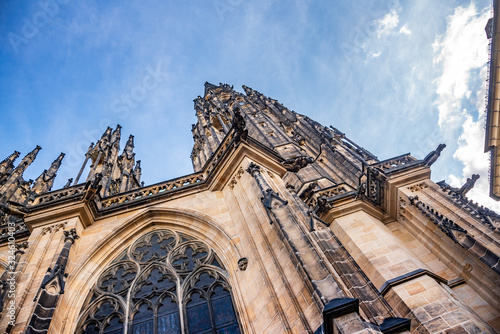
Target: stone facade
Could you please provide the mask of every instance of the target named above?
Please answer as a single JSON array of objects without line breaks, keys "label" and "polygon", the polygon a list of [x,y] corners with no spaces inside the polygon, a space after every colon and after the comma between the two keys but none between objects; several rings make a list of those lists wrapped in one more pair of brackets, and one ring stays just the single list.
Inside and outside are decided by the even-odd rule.
[{"label": "stone facade", "polygon": [[24,181],[22,174],[41,148],[37,147],[15,168],[14,161],[20,155],[17,151],[0,163],[0,184],[2,231],[0,238],[0,263],[5,269],[0,292],[1,308],[0,332],[12,333],[408,333],[489,333],[500,332],[500,215],[466,199],[474,179],[459,189],[430,181],[430,166],[439,156],[444,144],[420,160],[408,154],[382,161],[334,127],[326,127],[245,86],[243,95],[227,84],[213,85],[206,82],[204,96],[194,100],[197,122],[192,128],[194,144],[191,156],[195,173],[145,187],[140,181],[140,165],[133,152],[133,136],[128,140],[123,153],[119,154],[120,128],[106,130],[102,138],[87,151],[85,163],[91,160],[91,170],[84,183],[79,182],[83,169],[61,189],[50,191],[63,154],[34,183]]}]

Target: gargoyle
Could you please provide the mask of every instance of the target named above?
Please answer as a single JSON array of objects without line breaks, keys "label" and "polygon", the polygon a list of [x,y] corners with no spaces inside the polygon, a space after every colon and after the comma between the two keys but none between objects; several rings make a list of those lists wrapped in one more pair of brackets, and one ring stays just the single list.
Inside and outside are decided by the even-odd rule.
[{"label": "gargoyle", "polygon": [[314,189],[317,187],[317,182],[315,181],[313,182],[311,182],[306,188],[299,196],[302,200],[306,201],[310,199],[310,198],[313,194]]},{"label": "gargoyle", "polygon": [[305,167],[309,164],[314,162],[314,159],[311,157],[300,156],[294,158],[288,159],[282,162],[282,165],[289,171],[293,172],[297,172],[301,169]]},{"label": "gargoyle", "polygon": [[332,204],[328,203],[328,198],[324,195],[317,198],[317,208],[316,213],[319,215],[330,210],[333,206]]},{"label": "gargoyle", "polygon": [[465,197],[466,193],[470,191],[474,186],[476,182],[480,177],[478,174],[473,174],[471,178],[468,178],[466,182],[456,193],[462,196],[463,197]]},{"label": "gargoyle", "polygon": [[23,205],[12,202],[8,203],[0,203],[0,210],[5,213],[5,214],[14,216],[20,218],[24,218],[24,217],[27,213],[26,207],[23,206]]},{"label": "gargoyle", "polygon": [[445,144],[439,144],[437,148],[426,156],[423,161],[424,161],[425,165],[430,167],[430,166],[436,162],[440,155],[443,150],[446,146]]}]

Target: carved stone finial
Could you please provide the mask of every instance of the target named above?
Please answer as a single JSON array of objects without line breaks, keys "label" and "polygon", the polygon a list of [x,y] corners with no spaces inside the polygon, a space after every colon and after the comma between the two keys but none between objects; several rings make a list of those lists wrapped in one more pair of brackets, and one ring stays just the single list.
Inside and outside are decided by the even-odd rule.
[{"label": "carved stone finial", "polygon": [[12,169],[14,166],[13,164],[15,160],[19,157],[20,153],[20,152],[17,151],[13,151],[15,152],[0,162],[0,174],[2,174],[8,170]]},{"label": "carved stone finial", "polygon": [[18,244],[16,244],[16,249],[15,254],[21,254],[21,255],[25,253],[24,250],[28,248],[28,243],[26,240],[25,242]]},{"label": "carved stone finial", "polygon": [[72,182],[73,182],[73,178],[69,178],[67,182],[64,186],[63,188],[67,188],[70,187]]},{"label": "carved stone finial", "polygon": [[252,175],[253,177],[255,173],[260,173],[260,166],[252,162],[251,162],[246,171]]},{"label": "carved stone finial", "polygon": [[238,262],[238,266],[239,270],[244,271],[247,269],[248,263],[248,259],[245,257],[241,258]]},{"label": "carved stone finial", "polygon": [[77,234],[76,230],[77,229],[73,228],[68,231],[63,231],[65,238],[65,242],[69,241],[72,243],[74,243],[77,238],[78,240],[79,236]]},{"label": "carved stone finial", "polygon": [[50,191],[52,188],[57,172],[61,165],[65,154],[61,152],[59,156],[55,159],[51,165],[48,170],[44,170],[42,174],[37,178],[31,190],[35,194],[39,194]]},{"label": "carved stone finial", "polygon": [[437,148],[426,156],[423,161],[424,161],[425,165],[430,167],[432,164],[436,162],[440,155],[443,150],[446,146],[445,144],[439,144]]},{"label": "carved stone finial", "polygon": [[131,156],[133,154],[134,144],[134,136],[132,135],[130,135],[126,143],[125,147],[123,151],[123,154],[127,154],[127,156]]}]

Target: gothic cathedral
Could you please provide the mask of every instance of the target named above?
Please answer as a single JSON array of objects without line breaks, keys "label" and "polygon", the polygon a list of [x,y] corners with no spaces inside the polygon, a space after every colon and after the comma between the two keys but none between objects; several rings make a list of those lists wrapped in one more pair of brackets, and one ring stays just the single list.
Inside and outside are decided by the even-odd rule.
[{"label": "gothic cathedral", "polygon": [[500,331],[500,215],[467,199],[466,195],[479,176],[474,175],[460,188],[430,181],[430,168],[446,145],[440,145],[425,157],[414,157],[408,154],[382,161],[334,127],[325,126],[248,87],[241,94],[228,85],[205,83],[204,96],[194,100],[197,123],[191,127],[194,143],[191,157],[195,173],[151,185],[142,184],[140,161],[135,158],[133,135],[120,151],[121,127],[107,129],[100,139],[88,149],[81,171],[61,189],[52,190],[54,178],[64,158],[63,152],[35,181],[24,181],[23,174],[41,149],[37,147],[16,165],[17,151],[0,162],[0,305],[2,333],[152,334],[177,333],[495,333]]}]

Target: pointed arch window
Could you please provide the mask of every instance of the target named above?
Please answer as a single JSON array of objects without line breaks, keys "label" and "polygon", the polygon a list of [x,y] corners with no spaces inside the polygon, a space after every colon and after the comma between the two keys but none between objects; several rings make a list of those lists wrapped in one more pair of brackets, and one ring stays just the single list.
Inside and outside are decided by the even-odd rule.
[{"label": "pointed arch window", "polygon": [[125,332],[135,334],[164,334],[241,333],[232,299],[227,272],[221,265],[215,253],[204,243],[188,235],[168,230],[156,230],[141,237],[133,243],[104,270],[91,291],[81,312],[76,333],[81,334],[120,334]]}]

